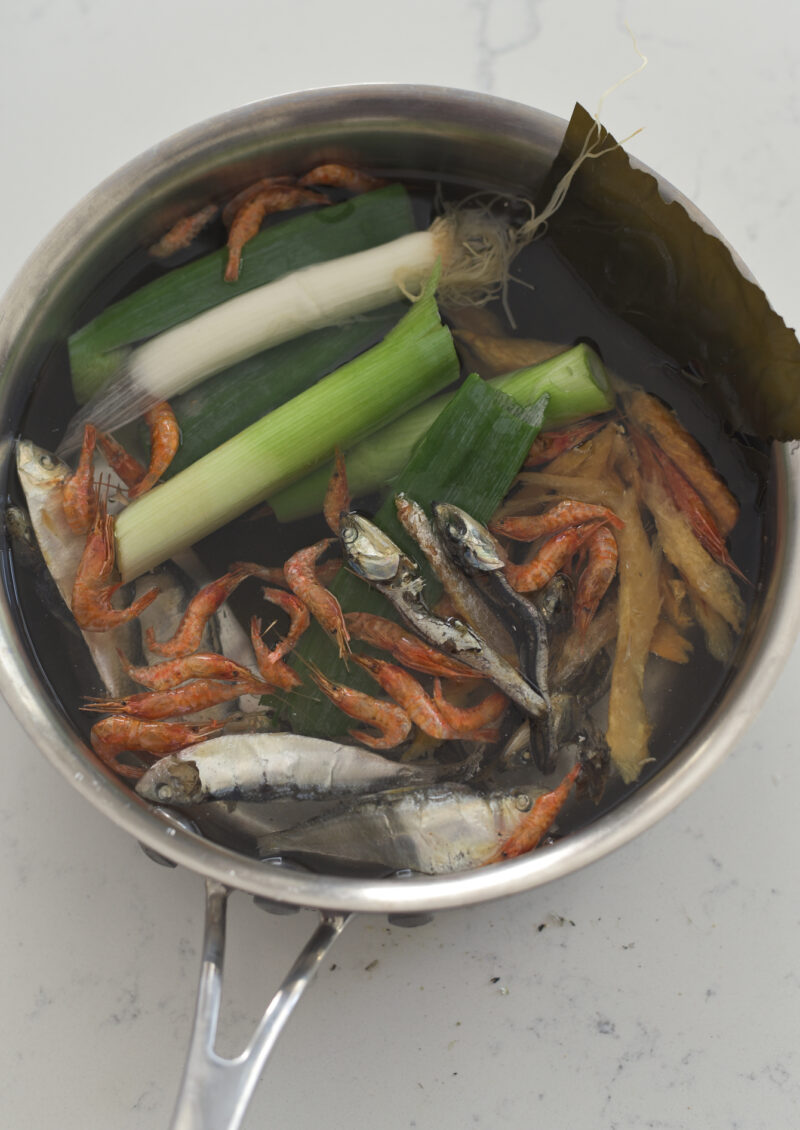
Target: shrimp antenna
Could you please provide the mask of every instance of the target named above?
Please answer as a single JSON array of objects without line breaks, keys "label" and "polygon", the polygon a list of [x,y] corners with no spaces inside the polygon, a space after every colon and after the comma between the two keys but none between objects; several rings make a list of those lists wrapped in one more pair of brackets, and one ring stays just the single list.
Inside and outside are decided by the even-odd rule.
[{"label": "shrimp antenna", "polygon": [[[328,677],[314,661],[306,659],[300,653],[294,653],[299,661],[308,671],[314,681],[318,683],[323,682],[335,687],[345,686]],[[358,657],[351,653],[353,659]],[[307,696],[311,698],[314,696]]]},{"label": "shrimp antenna", "polygon": [[264,635],[272,630],[277,625],[277,619],[274,620],[269,624],[265,628],[261,629],[261,622],[259,617],[254,617],[252,618],[258,622],[258,634],[259,638],[263,638]]},{"label": "shrimp antenna", "polygon": [[294,656],[308,671],[314,678],[318,677],[328,682],[332,682],[315,662],[307,659],[298,652],[294,652]]}]

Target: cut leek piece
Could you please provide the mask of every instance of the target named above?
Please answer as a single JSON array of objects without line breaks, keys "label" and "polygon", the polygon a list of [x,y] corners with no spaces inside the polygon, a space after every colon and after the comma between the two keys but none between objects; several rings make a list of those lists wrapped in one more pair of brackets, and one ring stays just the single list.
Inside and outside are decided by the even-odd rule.
[{"label": "cut leek piece", "polygon": [[[492,387],[501,389],[523,405],[532,404],[546,393],[549,397],[543,427],[554,428],[583,417],[608,412],[613,405],[613,397],[602,361],[589,346],[582,343],[552,359],[490,381]],[[351,495],[356,498],[383,487],[397,474],[407,461],[415,445],[450,401],[452,394],[445,394],[421,405],[345,452],[348,479]],[[332,467],[327,464],[268,500],[279,521],[289,521],[319,513]]]},{"label": "cut leek piece", "polygon": [[[510,397],[473,374],[465,381],[428,430],[394,483],[374,521],[419,564],[426,579],[426,597],[433,603],[441,591],[420,551],[399,524],[393,499],[401,491],[428,509],[432,501],[452,502],[486,524],[509,489],[539,428],[546,409],[546,397],[539,401],[536,414],[527,419]],[[344,665],[336,645],[315,623],[300,641],[289,660],[305,683],[278,707],[287,712],[295,732],[335,736],[353,725],[319,690],[308,675],[309,663],[321,668],[329,678],[380,697],[376,684],[355,664]],[[396,619],[394,607],[362,580],[342,568],[329,587],[346,611],[365,611]]]},{"label": "cut leek piece", "polygon": [[224,248],[172,271],[114,304],[69,337],[69,352],[74,395],[80,405],[89,399],[118,371],[131,347],[235,297],[309,265],[360,251],[412,232],[415,227],[409,198],[403,187],[393,186],[361,195],[349,201],[290,219],[263,230],[247,246],[247,264],[234,288],[222,280],[228,251]]},{"label": "cut leek piece", "polygon": [[164,478],[170,478],[318,380],[384,338],[409,309],[406,304],[397,303],[344,325],[322,329],[264,352],[206,380],[195,388],[170,401],[181,431],[181,445]]},{"label": "cut leek piece", "polygon": [[116,561],[124,581],[132,580],[221,526],[331,457],[336,446],[349,446],[454,381],[458,374],[458,362],[449,330],[442,325],[434,296],[438,276],[435,271],[421,297],[381,343],[301,393],[172,478],[135,501],[119,515],[116,525]]},{"label": "cut leek piece", "polygon": [[408,290],[416,293],[439,259],[437,243],[431,232],[415,232],[390,242],[331,261],[314,264],[224,302],[144,343],[129,354],[119,375],[72,418],[58,450],[61,455],[79,447],[86,422],[109,432],[144,414],[155,403],[170,398],[255,353],[323,327],[336,324],[401,299]]}]

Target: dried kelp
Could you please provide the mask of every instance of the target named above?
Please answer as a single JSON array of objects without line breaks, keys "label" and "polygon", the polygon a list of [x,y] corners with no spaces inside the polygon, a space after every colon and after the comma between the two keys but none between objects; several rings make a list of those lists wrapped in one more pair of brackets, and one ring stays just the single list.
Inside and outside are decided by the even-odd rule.
[{"label": "dried kelp", "polygon": [[[549,220],[549,237],[603,303],[655,343],[705,379],[704,393],[733,428],[766,439],[800,439],[800,344],[756,284],[743,276],[723,241],[703,230],[679,202],[666,203],[653,176],[632,166],[623,149],[618,147],[597,160],[586,161],[577,171],[560,210]],[[586,110],[576,105],[559,154],[540,195],[547,202],[556,183],[581,150],[593,122]],[[601,127],[608,149],[614,139]]]}]

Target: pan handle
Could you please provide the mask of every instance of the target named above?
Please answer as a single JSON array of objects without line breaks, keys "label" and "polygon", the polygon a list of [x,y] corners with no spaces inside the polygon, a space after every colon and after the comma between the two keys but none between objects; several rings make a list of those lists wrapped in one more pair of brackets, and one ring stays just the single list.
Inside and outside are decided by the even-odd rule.
[{"label": "pan handle", "polygon": [[206,880],[206,914],[202,964],[195,1017],[185,1068],[170,1130],[238,1130],[267,1059],[300,997],[313,978],[327,952],[346,926],[351,915],[321,912],[319,924],[267,1008],[250,1042],[242,1053],[234,1059],[221,1058],[214,1050],[221,999],[227,901],[230,889],[213,880]]}]

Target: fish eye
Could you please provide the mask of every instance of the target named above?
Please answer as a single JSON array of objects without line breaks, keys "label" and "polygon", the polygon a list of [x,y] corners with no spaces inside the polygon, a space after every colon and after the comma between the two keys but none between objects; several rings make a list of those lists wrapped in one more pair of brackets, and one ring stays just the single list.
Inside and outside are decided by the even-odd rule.
[{"label": "fish eye", "polygon": [[172,798],[173,792],[172,788],[168,783],[164,783],[157,786],[156,793],[160,800],[168,800]]},{"label": "fish eye", "polygon": [[50,454],[44,454],[40,455],[39,461],[41,466],[47,470],[53,469],[56,465],[56,462]]},{"label": "fish eye", "polygon": [[532,806],[532,798],[526,793],[521,793],[515,796],[515,804],[519,811],[526,812],[530,810]]}]

